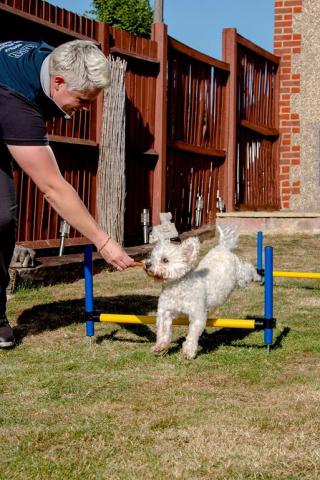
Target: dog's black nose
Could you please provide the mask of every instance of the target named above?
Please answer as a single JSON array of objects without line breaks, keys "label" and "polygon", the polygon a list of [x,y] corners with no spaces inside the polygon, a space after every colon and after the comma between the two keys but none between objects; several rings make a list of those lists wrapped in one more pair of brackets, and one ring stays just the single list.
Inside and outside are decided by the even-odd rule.
[{"label": "dog's black nose", "polygon": [[152,264],[150,260],[146,260],[144,264],[146,270],[148,270],[151,266]]}]

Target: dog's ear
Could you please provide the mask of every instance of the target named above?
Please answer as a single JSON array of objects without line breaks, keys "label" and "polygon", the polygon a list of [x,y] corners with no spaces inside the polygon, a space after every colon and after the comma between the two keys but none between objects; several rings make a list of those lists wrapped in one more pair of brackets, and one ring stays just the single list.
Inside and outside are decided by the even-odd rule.
[{"label": "dog's ear", "polygon": [[181,247],[184,255],[187,260],[187,262],[193,264],[197,259],[199,253],[200,247],[200,242],[198,238],[196,237],[191,237],[182,242]]}]

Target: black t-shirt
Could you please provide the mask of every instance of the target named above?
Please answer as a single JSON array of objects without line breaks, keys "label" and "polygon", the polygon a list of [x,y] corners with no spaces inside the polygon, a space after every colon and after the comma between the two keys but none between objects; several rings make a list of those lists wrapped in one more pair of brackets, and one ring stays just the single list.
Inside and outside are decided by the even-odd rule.
[{"label": "black t-shirt", "polygon": [[0,42],[0,140],[9,145],[48,145],[48,138],[45,120],[57,116],[63,116],[64,112],[59,108],[51,98],[46,95],[42,88],[40,78],[41,67],[45,58],[52,52],[53,48],[44,42],[8,41],[10,42]]}]

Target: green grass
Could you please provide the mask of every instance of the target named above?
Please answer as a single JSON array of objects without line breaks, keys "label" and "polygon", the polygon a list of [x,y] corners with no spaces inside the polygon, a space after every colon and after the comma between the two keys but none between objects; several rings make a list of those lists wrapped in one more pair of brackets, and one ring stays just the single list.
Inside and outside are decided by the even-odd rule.
[{"label": "green grass", "polygon": [[[274,307],[277,324],[274,347],[269,355],[263,345],[262,333],[242,330],[208,329],[201,339],[198,358],[188,362],[181,356],[181,345],[186,332],[186,327],[175,327],[171,351],[165,357],[155,357],[149,352],[155,337],[153,327],[97,324],[94,341],[85,337],[83,309],[83,281],[32,290],[19,290],[9,301],[9,314],[20,342],[15,349],[0,352],[2,371],[0,387],[1,403],[0,426],[0,480],[66,479],[70,480],[141,479],[210,479],[219,480],[270,479],[289,480],[320,479],[320,384],[319,380],[320,348],[319,308],[320,304],[320,280],[275,279]],[[130,269],[121,273],[104,271],[94,277],[96,306],[101,312],[155,314],[160,285],[149,280],[140,269]],[[267,236],[265,242],[274,246],[274,269],[320,271],[317,252],[320,236],[297,236],[291,237]],[[256,284],[244,290],[237,290],[229,301],[215,313],[217,317],[261,316],[263,312],[263,288]],[[244,258],[255,262],[256,244],[254,236],[242,236],[238,252]],[[202,254],[212,246],[214,240],[203,243]]]}]

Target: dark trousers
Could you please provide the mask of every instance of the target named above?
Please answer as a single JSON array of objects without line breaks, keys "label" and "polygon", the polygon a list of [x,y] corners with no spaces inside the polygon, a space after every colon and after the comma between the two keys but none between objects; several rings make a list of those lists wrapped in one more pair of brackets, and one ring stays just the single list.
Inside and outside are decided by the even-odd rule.
[{"label": "dark trousers", "polygon": [[15,246],[17,223],[17,206],[14,183],[12,171],[12,159],[5,145],[0,144],[0,319],[5,316],[6,308],[6,289],[10,281],[9,272],[9,266]]}]

